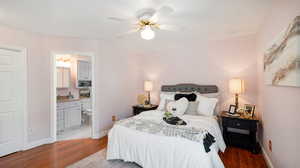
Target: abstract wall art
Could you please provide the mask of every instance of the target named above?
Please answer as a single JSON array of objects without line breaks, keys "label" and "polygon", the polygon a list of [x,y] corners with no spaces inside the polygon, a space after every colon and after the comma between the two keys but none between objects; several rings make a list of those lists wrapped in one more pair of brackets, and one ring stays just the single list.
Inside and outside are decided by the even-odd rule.
[{"label": "abstract wall art", "polygon": [[269,85],[282,86],[289,86],[300,87],[300,16],[297,16],[293,21],[283,33],[279,35],[279,37],[272,45],[264,54],[264,66],[265,84]]}]

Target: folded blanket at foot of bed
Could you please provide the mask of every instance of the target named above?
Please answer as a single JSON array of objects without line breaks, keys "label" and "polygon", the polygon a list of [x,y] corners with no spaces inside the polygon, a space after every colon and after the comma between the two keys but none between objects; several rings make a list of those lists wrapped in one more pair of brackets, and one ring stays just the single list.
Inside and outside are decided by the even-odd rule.
[{"label": "folded blanket at foot of bed", "polygon": [[198,142],[203,142],[203,144],[204,148],[207,153],[211,151],[210,148],[211,145],[216,142],[214,137],[206,130],[185,126],[170,125],[164,122],[162,122],[158,123],[153,121],[140,119],[133,118],[129,118],[129,119],[122,120],[117,122],[116,124],[132,129],[152,134],[167,136],[180,137],[193,141]]}]

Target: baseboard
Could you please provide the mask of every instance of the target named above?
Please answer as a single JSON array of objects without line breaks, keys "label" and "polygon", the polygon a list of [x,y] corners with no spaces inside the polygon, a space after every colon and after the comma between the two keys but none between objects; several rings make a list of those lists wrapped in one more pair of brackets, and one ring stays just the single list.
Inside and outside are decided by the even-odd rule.
[{"label": "baseboard", "polygon": [[103,137],[107,135],[109,130],[103,130],[103,131],[95,133],[92,137],[94,139],[98,139]]},{"label": "baseboard", "polygon": [[273,164],[272,164],[271,160],[266,151],[262,144],[260,143],[261,148],[262,152],[263,155],[267,164],[268,168],[274,168]]},{"label": "baseboard", "polygon": [[43,138],[45,139],[38,140],[31,142],[27,143],[23,148],[23,150],[27,150],[32,148],[37,147],[41,145],[52,143],[52,138],[50,137],[48,138]]},{"label": "baseboard", "polygon": [[[26,150],[31,149],[37,147],[41,145],[48,144],[55,142],[53,138],[51,137],[47,138],[46,138],[39,140],[35,140],[37,141],[30,142],[26,144],[25,145],[23,148],[23,150]],[[100,132],[95,134],[92,138],[94,139],[98,139],[103,137],[107,135],[109,130],[104,130]]]}]

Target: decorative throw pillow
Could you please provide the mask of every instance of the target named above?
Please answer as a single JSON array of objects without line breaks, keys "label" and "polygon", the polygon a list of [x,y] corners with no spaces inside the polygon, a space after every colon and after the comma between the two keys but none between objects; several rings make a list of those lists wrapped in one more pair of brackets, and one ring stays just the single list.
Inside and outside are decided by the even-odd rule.
[{"label": "decorative throw pillow", "polygon": [[188,100],[188,101],[192,102],[190,101],[196,101],[197,97],[198,96],[194,93],[188,94],[178,93],[180,94],[175,94],[174,99],[177,100],[178,100],[183,97],[187,98]]},{"label": "decorative throw pillow", "polygon": [[188,107],[185,113],[183,114],[194,115],[200,115],[196,112],[198,111],[199,101],[195,101],[193,102],[189,102],[189,103]]},{"label": "decorative throw pillow", "polygon": [[197,112],[201,115],[209,116],[213,116],[216,105],[218,101],[218,99],[216,98],[210,98],[200,95],[198,95],[197,99],[199,102],[198,110]]},{"label": "decorative throw pillow", "polygon": [[160,97],[160,103],[157,109],[157,110],[164,111],[165,109],[166,100],[174,100],[174,98],[175,92],[161,92]]},{"label": "decorative throw pillow", "polygon": [[176,101],[170,101],[166,106],[167,111],[173,113],[174,117],[175,116],[183,115],[187,109],[188,108],[189,102],[186,98],[182,98]]}]

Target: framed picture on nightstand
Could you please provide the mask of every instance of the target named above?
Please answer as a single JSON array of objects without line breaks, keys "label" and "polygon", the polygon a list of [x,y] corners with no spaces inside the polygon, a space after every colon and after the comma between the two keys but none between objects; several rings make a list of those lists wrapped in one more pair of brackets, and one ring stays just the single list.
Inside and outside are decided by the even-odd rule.
[{"label": "framed picture on nightstand", "polygon": [[253,117],[254,116],[255,106],[256,105],[246,104],[244,106],[244,113],[246,116]]},{"label": "framed picture on nightstand", "polygon": [[237,109],[236,105],[230,105],[228,112],[228,113],[233,114],[235,114]]}]

